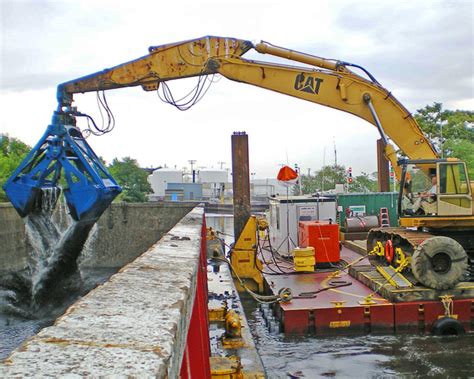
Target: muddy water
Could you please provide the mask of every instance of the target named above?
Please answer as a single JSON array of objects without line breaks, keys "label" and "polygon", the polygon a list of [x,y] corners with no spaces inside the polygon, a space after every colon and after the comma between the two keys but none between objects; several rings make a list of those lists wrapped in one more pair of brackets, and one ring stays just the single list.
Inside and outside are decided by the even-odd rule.
[{"label": "muddy water", "polygon": [[59,191],[42,191],[40,199],[41,205],[25,218],[26,234],[32,249],[29,255],[29,263],[27,268],[21,272],[13,273],[0,273],[0,358],[4,358],[10,351],[16,347],[25,339],[35,334],[43,327],[51,324],[60,315],[79,297],[83,295],[110,276],[114,270],[97,270],[80,273],[78,260],[83,250],[90,233],[95,223],[91,221],[79,223],[74,221],[70,218],[61,220],[53,216],[58,198]]},{"label": "muddy water", "polygon": [[36,312],[51,304],[56,305],[76,287],[80,287],[82,279],[78,267],[78,259],[91,230],[95,224],[94,220],[80,223],[73,220],[69,217],[61,223],[54,214],[59,201],[61,205],[60,191],[55,188],[42,190],[38,206],[25,218],[26,232],[27,238],[33,249],[30,253],[29,275],[24,275],[24,279],[30,279],[31,310]]},{"label": "muddy water", "polygon": [[[333,337],[329,338],[297,337],[289,338],[277,333],[273,334],[269,332],[258,306],[253,300],[244,298],[243,303],[254,338],[269,378],[323,378],[327,377],[346,378],[422,378],[426,377],[447,378],[474,378],[474,334],[457,337],[436,337],[429,335],[368,335],[352,337]],[[206,224],[229,235],[233,233],[232,217],[207,216]],[[226,236],[226,242],[232,242],[232,237]]]},{"label": "muddy water", "polygon": [[[97,268],[95,269],[81,269],[82,282],[80,287],[73,292],[59,304],[55,307],[49,307],[49,312],[35,315],[22,317],[17,308],[9,312],[5,307],[8,303],[0,297],[0,360],[6,358],[10,352],[22,344],[25,340],[39,332],[42,328],[52,325],[57,317],[64,313],[65,310],[79,298],[97,286],[105,282],[114,273],[119,269],[107,268]],[[0,293],[2,290],[2,276],[0,273]]]},{"label": "muddy water", "polygon": [[32,298],[34,307],[38,309],[51,302],[61,302],[64,294],[77,285],[82,285],[82,278],[78,266],[78,258],[88,237],[89,233],[93,226],[91,223],[86,224],[72,223],[59,240],[52,248],[48,257],[42,268],[35,276],[32,288]]},{"label": "muddy water", "polygon": [[429,335],[370,335],[351,337],[314,338],[307,337],[289,338],[282,335],[270,333],[258,308],[250,301],[245,301],[245,307],[250,327],[269,378],[286,378],[290,377],[319,378],[327,377],[348,378],[411,378],[416,377],[463,378],[474,377],[474,335],[467,335],[459,337],[436,337]]}]

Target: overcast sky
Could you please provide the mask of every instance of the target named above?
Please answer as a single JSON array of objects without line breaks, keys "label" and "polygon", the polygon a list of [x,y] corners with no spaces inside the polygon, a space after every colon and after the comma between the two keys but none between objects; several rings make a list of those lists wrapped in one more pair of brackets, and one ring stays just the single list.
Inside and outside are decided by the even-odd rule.
[{"label": "overcast sky", "polygon": [[[364,66],[412,112],[434,102],[442,102],[446,108],[474,110],[474,87],[473,62],[474,40],[473,24],[474,2],[470,0],[431,1],[335,1],[264,0],[224,1],[182,0],[178,1],[28,0],[1,0],[1,56],[0,131],[34,145],[44,132],[56,107],[56,85],[147,54],[147,47],[210,35],[235,37],[256,42],[262,40],[315,55],[352,62]],[[109,91],[106,97],[118,123],[113,132],[101,137],[91,137],[89,141],[95,151],[109,162],[115,157],[133,156],[144,167],[164,165],[180,168],[188,165],[188,160],[197,160],[197,167],[218,168],[218,162],[226,162],[225,167],[231,166],[230,138],[234,131],[246,131],[249,136],[251,172],[258,178],[275,177],[281,164],[299,165],[306,172],[334,162],[334,142],[337,148],[338,163],[352,167],[355,174],[376,171],[375,148],[378,135],[373,126],[348,114],[222,78],[212,86],[201,102],[187,112],[182,112],[160,101],[154,92],[143,92],[140,87]],[[78,110],[98,116],[95,94],[75,95]],[[169,83],[177,97],[195,86],[196,78]],[[252,59],[269,60],[252,51],[244,56]]]}]

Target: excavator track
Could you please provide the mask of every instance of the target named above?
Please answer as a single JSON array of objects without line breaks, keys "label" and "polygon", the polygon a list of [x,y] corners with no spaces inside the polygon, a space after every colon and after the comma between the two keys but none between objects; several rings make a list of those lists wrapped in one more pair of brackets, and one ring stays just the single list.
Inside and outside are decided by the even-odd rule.
[{"label": "excavator track", "polygon": [[426,232],[416,231],[404,228],[390,227],[384,227],[382,228],[377,228],[371,229],[367,238],[367,251],[371,251],[375,246],[377,241],[381,241],[384,246],[387,240],[391,240],[393,244],[394,248],[401,247],[405,253],[411,255],[421,243],[427,239],[435,236],[436,235]]},{"label": "excavator track", "polygon": [[376,253],[369,255],[370,262],[376,266],[390,265],[396,268],[403,266],[399,269],[413,278],[414,282],[418,282],[428,287],[438,289],[446,289],[451,288],[459,281],[471,281],[473,269],[472,263],[462,245],[449,236],[444,236],[421,231],[393,227],[373,228],[369,233],[367,240],[367,251]]}]

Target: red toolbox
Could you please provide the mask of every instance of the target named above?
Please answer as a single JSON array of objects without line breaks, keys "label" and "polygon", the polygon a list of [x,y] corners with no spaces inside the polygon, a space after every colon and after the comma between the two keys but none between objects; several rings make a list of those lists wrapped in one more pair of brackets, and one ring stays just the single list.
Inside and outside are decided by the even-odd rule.
[{"label": "red toolbox", "polygon": [[315,253],[316,265],[323,263],[334,263],[339,262],[340,258],[339,229],[339,225],[325,221],[300,221],[298,234],[299,244],[300,247],[306,247],[310,246],[315,248]]}]

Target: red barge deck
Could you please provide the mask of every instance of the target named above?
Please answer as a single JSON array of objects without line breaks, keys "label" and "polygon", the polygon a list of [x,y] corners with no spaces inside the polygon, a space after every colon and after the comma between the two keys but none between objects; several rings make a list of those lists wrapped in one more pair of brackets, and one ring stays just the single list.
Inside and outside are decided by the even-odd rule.
[{"label": "red barge deck", "polygon": [[[336,334],[385,333],[412,332],[428,333],[433,332],[433,327],[437,321],[448,314],[460,323],[466,332],[474,332],[474,282],[460,283],[452,290],[438,291],[420,287],[398,290],[387,283],[381,275],[364,259],[339,276],[334,278],[334,272],[318,272],[294,275],[288,264],[282,266],[288,271],[289,275],[276,275],[264,274],[267,289],[276,295],[280,289],[286,287],[292,290],[293,298],[290,302],[274,305],[273,312],[285,334],[292,335],[310,334],[319,336]],[[341,252],[341,259],[350,263],[362,256],[344,246]],[[441,296],[453,296],[443,302]],[[273,269],[270,263],[267,269]]]}]

